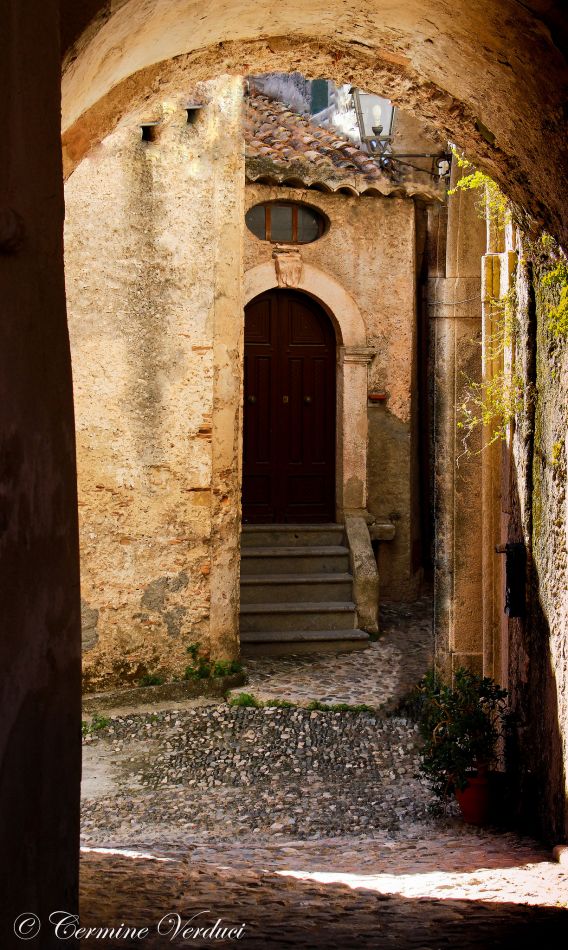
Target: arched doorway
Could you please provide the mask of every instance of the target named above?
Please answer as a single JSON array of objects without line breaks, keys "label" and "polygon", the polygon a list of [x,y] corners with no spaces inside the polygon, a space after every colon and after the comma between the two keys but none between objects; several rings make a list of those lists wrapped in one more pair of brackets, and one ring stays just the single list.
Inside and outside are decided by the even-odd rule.
[{"label": "arched doorway", "polygon": [[322,523],[335,521],[336,342],[334,329],[325,311],[311,298],[297,291],[273,289],[258,296],[247,305],[245,312],[245,359],[243,469],[243,521],[250,523]]}]

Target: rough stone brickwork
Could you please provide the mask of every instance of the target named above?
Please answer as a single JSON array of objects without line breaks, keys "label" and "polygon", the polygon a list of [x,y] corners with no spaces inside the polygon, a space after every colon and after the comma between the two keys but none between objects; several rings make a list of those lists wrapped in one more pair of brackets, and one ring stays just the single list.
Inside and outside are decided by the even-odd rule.
[{"label": "rough stone brickwork", "polygon": [[[179,675],[188,661],[186,647],[197,641],[206,652],[236,655],[235,624],[239,559],[229,538],[237,534],[239,457],[235,421],[240,406],[241,256],[243,153],[240,125],[241,82],[231,77],[208,84],[199,91],[205,104],[195,124],[188,124],[183,99],[159,101],[128,117],[75,172],[67,185],[66,265],[76,410],[80,501],[85,684],[90,689],[165,669]],[[141,122],[160,121],[153,129],[154,141],[142,142]],[[214,637],[210,637],[210,612],[215,614]]]},{"label": "rough stone brickwork", "polygon": [[523,820],[544,829],[552,841],[565,840],[568,835],[568,734],[568,656],[565,645],[568,628],[568,519],[567,504],[568,344],[548,329],[548,311],[558,300],[558,292],[542,284],[542,276],[552,263],[538,253],[538,243],[519,242],[519,263],[516,276],[518,334],[515,363],[523,382],[525,409],[519,417],[513,440],[509,487],[510,495],[509,540],[525,542],[528,554],[528,612],[526,618],[509,620],[509,681],[513,709],[516,715],[515,748]]}]

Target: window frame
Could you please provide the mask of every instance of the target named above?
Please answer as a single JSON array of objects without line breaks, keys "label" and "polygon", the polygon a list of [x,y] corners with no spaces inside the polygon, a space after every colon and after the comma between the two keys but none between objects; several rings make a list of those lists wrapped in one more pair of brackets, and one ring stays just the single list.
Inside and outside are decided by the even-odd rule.
[{"label": "window frame", "polygon": [[[303,245],[314,243],[325,235],[327,228],[327,220],[319,210],[301,202],[296,202],[292,200],[277,200],[275,201],[260,202],[248,209],[247,213],[260,205],[264,211],[264,237],[260,237],[247,225],[248,229],[257,239],[276,244]],[[292,239],[285,241],[273,240],[271,234],[271,210],[272,206],[289,207],[292,211]],[[315,218],[318,226],[318,232],[316,237],[309,241],[298,241],[299,221],[299,209],[304,209],[311,212]]]}]

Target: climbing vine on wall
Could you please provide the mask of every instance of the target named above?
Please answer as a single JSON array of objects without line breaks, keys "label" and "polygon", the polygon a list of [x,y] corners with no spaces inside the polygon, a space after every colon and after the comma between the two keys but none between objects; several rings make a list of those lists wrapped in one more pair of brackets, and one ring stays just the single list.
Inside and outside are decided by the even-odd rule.
[{"label": "climbing vine on wall", "polygon": [[467,172],[457,182],[454,188],[450,189],[449,195],[453,195],[460,191],[473,191],[478,193],[478,200],[477,205],[480,216],[493,223],[502,224],[509,209],[508,201],[494,180],[478,169],[454,148],[452,148],[452,153],[459,168]]},{"label": "climbing vine on wall", "polygon": [[[490,361],[499,366],[482,384],[466,378],[458,408],[458,427],[463,434],[464,454],[470,454],[473,434],[483,429],[485,447],[506,437],[509,427],[518,416],[525,412],[535,397],[532,388],[513,365],[506,366],[505,353],[513,351],[517,330],[517,302],[515,292],[512,288],[504,297],[488,301],[495,315],[492,335],[484,341],[486,366]],[[546,330],[551,348],[556,350],[568,337],[568,258],[550,235],[543,233],[537,240],[524,239],[523,244],[531,260],[534,290],[544,314]],[[460,191],[472,191],[478,194],[477,208],[481,216],[493,226],[502,227],[510,215],[522,227],[518,209],[514,214],[504,194],[490,177],[478,169],[454,148],[453,154],[458,166],[464,173],[449,194],[455,194]],[[560,451],[553,452],[553,465],[557,465]]]},{"label": "climbing vine on wall", "polygon": [[549,304],[548,309],[547,329],[553,339],[562,340],[568,336],[568,261],[550,236],[546,234],[547,244],[550,249],[553,266],[542,274],[541,279],[542,286],[549,289],[558,302]]},{"label": "climbing vine on wall", "polygon": [[[516,294],[512,288],[506,295],[489,301],[493,315],[493,333],[484,339],[484,359],[486,364],[496,363],[498,367],[489,378],[480,383],[465,377],[461,399],[458,405],[458,427],[463,437],[464,455],[472,454],[471,446],[474,434],[479,431],[484,431],[483,448],[505,438],[509,427],[524,405],[524,393],[523,382],[519,373],[504,365],[504,352],[513,345],[516,327]],[[459,168],[465,172],[448,194],[455,194],[459,191],[472,191],[478,194],[477,206],[479,214],[495,227],[503,227],[509,211],[507,199],[493,180],[453,149],[454,158]]]},{"label": "climbing vine on wall", "polygon": [[485,362],[497,362],[501,366],[489,379],[479,384],[465,376],[461,401],[458,406],[458,419],[457,426],[463,436],[464,454],[471,454],[470,444],[475,431],[483,429],[485,433],[484,447],[506,438],[508,426],[513,422],[516,415],[523,410],[526,392],[526,388],[519,372],[503,367],[503,360],[506,350],[512,346],[517,328],[516,311],[517,304],[515,291],[513,287],[503,297],[489,301],[493,311],[493,333],[485,339]]},{"label": "climbing vine on wall", "polygon": [[508,428],[518,414],[523,410],[525,403],[523,380],[517,372],[509,373],[502,369],[488,381],[483,383],[476,383],[468,379],[462,399],[458,407],[460,417],[457,424],[463,435],[464,454],[471,454],[470,441],[474,432],[482,427],[488,434],[484,442],[484,448],[506,437]]}]

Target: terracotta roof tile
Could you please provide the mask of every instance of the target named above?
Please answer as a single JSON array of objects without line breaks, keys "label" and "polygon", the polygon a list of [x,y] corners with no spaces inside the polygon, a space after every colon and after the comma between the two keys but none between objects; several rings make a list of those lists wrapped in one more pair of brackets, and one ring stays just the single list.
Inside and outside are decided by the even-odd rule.
[{"label": "terracotta roof tile", "polygon": [[314,125],[310,119],[291,110],[281,102],[271,100],[261,95],[255,94],[245,99],[245,138],[246,172],[248,180],[278,185],[294,181],[294,187],[314,188],[331,193],[343,191],[356,195],[366,193],[397,197],[421,196],[430,199],[443,200],[443,187],[409,181],[405,182],[394,169],[382,169],[373,158],[335,128],[331,129]]},{"label": "terracotta roof tile", "polygon": [[372,184],[385,194],[392,192],[392,181],[376,163],[347,137],[342,135],[336,130],[314,125],[310,119],[292,111],[282,103],[257,94],[245,99],[245,143],[248,170],[253,179],[267,174],[267,169],[252,168],[252,164],[262,161],[264,165],[273,163],[276,179],[282,179],[292,165],[295,177],[299,177],[308,186],[319,183],[330,184],[333,190],[346,184],[353,186],[356,191],[363,191]]}]

